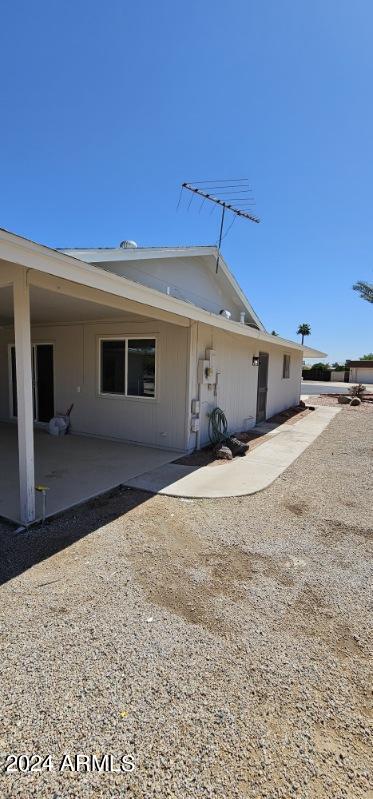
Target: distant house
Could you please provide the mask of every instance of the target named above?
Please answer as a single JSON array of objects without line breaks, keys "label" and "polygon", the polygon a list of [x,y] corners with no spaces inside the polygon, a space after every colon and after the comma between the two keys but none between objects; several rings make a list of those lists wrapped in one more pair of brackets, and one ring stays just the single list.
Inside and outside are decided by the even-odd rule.
[{"label": "distant house", "polygon": [[[115,248],[54,250],[0,229],[0,420],[18,427],[20,499],[19,519],[26,523],[35,519],[35,458],[43,450],[34,445],[34,426],[47,425],[51,417],[73,404],[72,433],[185,453],[208,443],[209,411],[220,405],[227,417],[230,431],[246,429],[299,401],[303,357],[322,358],[324,353],[268,333],[221,256],[217,272],[217,247],[141,248],[128,241]],[[59,470],[48,469],[47,473],[56,497]],[[84,463],[82,459],[78,480],[70,478],[75,497],[78,483],[84,484]],[[14,447],[4,462],[17,464],[17,438]],[[105,475],[106,464],[104,455],[99,468]],[[42,447],[52,446],[43,436]]]},{"label": "distant house", "polygon": [[359,360],[355,361],[349,361],[349,382],[352,383],[373,384],[373,360]]}]

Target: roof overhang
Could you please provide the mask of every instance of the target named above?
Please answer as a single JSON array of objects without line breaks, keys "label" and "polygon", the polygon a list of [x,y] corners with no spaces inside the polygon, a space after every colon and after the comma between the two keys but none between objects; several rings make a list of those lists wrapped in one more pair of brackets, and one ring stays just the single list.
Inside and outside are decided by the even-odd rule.
[{"label": "roof overhang", "polygon": [[[0,228],[0,259],[16,265],[21,266],[83,286],[136,302],[168,313],[174,317],[199,322],[265,343],[300,352],[306,357],[311,358],[327,357],[325,353],[303,346],[296,342],[282,338],[231,320],[204,310],[196,306],[120,276],[43,245],[34,242]],[[10,284],[8,272],[4,273],[3,281],[0,264],[0,286]],[[215,253],[217,248],[211,248]]]}]

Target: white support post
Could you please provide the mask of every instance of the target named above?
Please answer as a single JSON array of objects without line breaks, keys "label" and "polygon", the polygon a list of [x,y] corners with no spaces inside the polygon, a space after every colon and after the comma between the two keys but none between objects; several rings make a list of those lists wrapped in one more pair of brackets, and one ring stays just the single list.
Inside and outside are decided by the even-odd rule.
[{"label": "white support post", "polygon": [[13,283],[14,319],[16,360],[17,394],[18,436],[19,470],[20,507],[20,521],[26,525],[35,520],[35,490],[34,457],[33,406],[30,312],[30,304],[29,287],[27,281],[27,272],[25,268]]}]

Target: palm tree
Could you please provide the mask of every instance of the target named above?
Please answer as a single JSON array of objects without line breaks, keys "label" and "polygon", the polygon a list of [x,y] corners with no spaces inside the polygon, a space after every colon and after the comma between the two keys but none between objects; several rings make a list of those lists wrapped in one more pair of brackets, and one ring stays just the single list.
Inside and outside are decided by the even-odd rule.
[{"label": "palm tree", "polygon": [[359,292],[361,298],[373,304],[373,285],[362,281],[359,281],[353,285],[353,290]]},{"label": "palm tree", "polygon": [[303,323],[298,326],[297,334],[302,336],[302,346],[304,342],[304,337],[310,335],[311,333],[311,329],[310,325],[306,323]]}]

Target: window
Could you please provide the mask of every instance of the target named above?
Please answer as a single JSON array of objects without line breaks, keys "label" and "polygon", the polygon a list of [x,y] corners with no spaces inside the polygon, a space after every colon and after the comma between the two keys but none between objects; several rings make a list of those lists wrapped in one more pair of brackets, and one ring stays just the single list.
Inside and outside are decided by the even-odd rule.
[{"label": "window", "polygon": [[282,377],[285,379],[290,378],[290,355],[284,354],[283,359],[283,372]]},{"label": "window", "polygon": [[128,351],[128,370],[127,393],[132,396],[142,396],[155,397],[155,339],[130,339],[127,341]]},{"label": "window", "polygon": [[101,343],[101,389],[102,393],[117,394],[125,394],[125,341],[121,340],[103,340]]},{"label": "window", "polygon": [[105,394],[112,394],[125,396],[155,398],[155,367],[156,345],[155,339],[136,338],[138,339],[123,338],[110,340],[102,339],[100,343],[100,393]]}]

